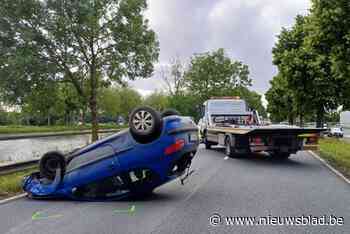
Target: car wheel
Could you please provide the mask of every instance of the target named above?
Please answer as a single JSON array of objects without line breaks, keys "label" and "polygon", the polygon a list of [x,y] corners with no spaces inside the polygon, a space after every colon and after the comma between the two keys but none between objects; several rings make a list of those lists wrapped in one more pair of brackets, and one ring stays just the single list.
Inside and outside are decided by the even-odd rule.
[{"label": "car wheel", "polygon": [[164,117],[176,115],[180,115],[180,114],[177,110],[173,109],[166,109],[166,110],[162,112],[161,117],[164,118]]},{"label": "car wheel", "polygon": [[129,120],[129,125],[131,134],[136,141],[143,144],[149,143],[155,140],[160,136],[162,129],[162,119],[160,113],[155,110],[149,107],[141,107],[134,109],[130,115]]},{"label": "car wheel", "polygon": [[65,172],[66,166],[66,161],[64,155],[61,153],[56,151],[52,151],[45,154],[43,156],[40,160],[39,164],[40,174],[41,176],[50,180],[54,179],[56,175],[56,171],[59,167],[61,170],[61,177],[63,178]]}]

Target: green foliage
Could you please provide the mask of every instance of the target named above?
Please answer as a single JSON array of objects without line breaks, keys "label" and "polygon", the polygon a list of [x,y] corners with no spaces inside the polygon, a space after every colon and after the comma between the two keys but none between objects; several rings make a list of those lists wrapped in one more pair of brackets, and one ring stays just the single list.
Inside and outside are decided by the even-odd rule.
[{"label": "green foliage", "polygon": [[0,109],[0,125],[5,125],[7,122],[7,113]]},{"label": "green foliage", "polygon": [[84,107],[84,103],[73,86],[69,83],[46,83],[46,85],[39,87],[35,87],[30,94],[27,95],[22,106],[22,112],[24,121],[30,124],[49,125],[54,124],[57,122],[64,123],[68,125],[77,122],[80,112]]},{"label": "green foliage", "polygon": [[[334,102],[342,104],[347,108],[350,106],[350,100],[349,96],[350,92],[350,13],[350,5],[348,0],[312,0],[312,4],[310,22],[307,29],[310,31],[310,35],[307,40],[307,46],[317,54],[317,63],[323,65],[320,76],[321,75],[327,76],[330,72],[332,76],[328,76],[329,82],[338,95],[332,96],[335,100]],[[326,68],[323,64],[327,64]]]},{"label": "green foliage", "polygon": [[22,192],[21,182],[22,182],[24,176],[29,174],[37,170],[37,168],[35,167],[31,169],[27,169],[20,172],[13,173],[6,175],[0,175],[0,198],[2,198],[17,194],[18,193]]},{"label": "green foliage", "polygon": [[[348,1],[344,0],[314,0],[309,15],[305,16],[297,16],[295,23],[291,29],[283,29],[273,50],[274,64],[278,66],[280,79],[284,79],[287,81],[285,90],[292,95],[293,106],[296,108],[296,114],[303,118],[305,115],[316,114],[317,126],[321,126],[325,117],[340,105],[349,106],[350,101],[349,97],[350,91],[350,50],[348,49],[350,45],[350,5]],[[270,102],[269,109],[277,113],[274,117],[278,119],[277,106],[273,105],[281,105],[281,100],[273,100],[280,97],[276,93],[276,87],[271,87],[272,91],[269,91]],[[284,106],[289,105],[286,102]]]},{"label": "green foliage", "polygon": [[144,99],[143,104],[154,108],[155,109],[159,111],[162,111],[169,107],[169,102],[168,97],[165,93],[156,91],[157,92],[155,92],[148,96]]},{"label": "green foliage", "polygon": [[127,79],[145,78],[151,76],[153,69],[153,63],[158,59],[159,47],[155,33],[149,29],[148,22],[142,15],[147,7],[146,0],[102,0],[86,1],[46,0],[42,1],[36,0],[3,0],[0,5],[0,74],[1,79],[0,86],[4,91],[3,96],[11,102],[21,104],[35,87],[46,87],[46,83],[59,82],[67,82],[73,85],[78,93],[89,106],[92,115],[93,131],[93,140],[97,139],[98,122],[97,117],[97,98],[99,90],[102,86],[107,86],[113,81],[124,84]]},{"label": "green foliage", "polygon": [[249,77],[249,71],[248,66],[238,61],[233,61],[225,55],[223,48],[211,53],[207,53],[194,56],[191,61],[189,68],[185,75],[188,90],[193,95],[199,97],[199,101],[202,102],[213,96],[225,96],[235,88],[238,87],[247,87],[251,85],[251,80]]},{"label": "green foliage", "polygon": [[175,109],[185,116],[190,116],[194,118],[195,120],[199,120],[201,118],[200,113],[200,105],[203,104],[198,101],[198,97],[196,97],[190,94],[180,93],[177,95],[169,96],[169,108]]},{"label": "green foliage", "polygon": [[259,111],[262,116],[266,117],[266,111],[262,104],[261,97],[258,93],[249,90],[247,87],[251,85],[251,80],[249,74],[248,66],[237,61],[233,61],[226,56],[223,49],[212,52],[194,56],[190,62],[190,66],[186,69],[183,63],[177,59],[171,63],[171,66],[168,72],[163,71],[162,76],[167,86],[169,94],[168,105],[171,108],[177,109],[181,114],[191,116],[198,120],[201,116],[200,110],[203,102],[213,96],[239,96],[246,100],[250,107]]},{"label": "green foliage", "polygon": [[267,111],[270,115],[270,119],[274,122],[280,122],[288,120],[290,124],[293,124],[295,119],[296,113],[293,97],[291,90],[289,90],[287,80],[280,74],[276,76],[270,81],[271,87],[265,95],[268,102]]},{"label": "green foliage", "polygon": [[[295,24],[290,30],[283,29],[280,35],[278,41],[273,49],[273,54],[274,64],[278,66],[279,72],[279,80],[275,82],[275,86],[279,86],[275,91],[281,88],[287,93],[286,97],[279,100],[273,101],[272,98],[278,98],[273,96],[274,91],[270,92],[270,98],[271,104],[269,105],[271,110],[277,109],[279,106],[272,106],[275,104],[283,105],[280,107],[288,109],[276,113],[282,117],[281,112],[285,112],[292,109],[294,113],[288,115],[289,122],[293,122],[291,118],[298,115],[302,118],[308,110],[323,110],[327,100],[321,99],[322,98],[326,98],[318,96],[318,90],[314,89],[317,84],[317,78],[314,70],[310,66],[313,62],[314,57],[312,55],[304,46],[304,42],[308,32],[304,29],[307,22],[307,17],[297,16]],[[287,103],[282,103],[283,100]]]},{"label": "green foliage", "polygon": [[348,142],[340,140],[334,139],[322,139],[320,142],[320,155],[326,160],[333,166],[350,178],[350,145]]},{"label": "green foliage", "polygon": [[100,110],[104,116],[115,119],[119,116],[123,116],[126,120],[132,109],[133,109],[142,103],[141,95],[136,91],[128,87],[112,87],[110,88],[106,88],[101,91],[99,96]]},{"label": "green foliage", "polygon": [[231,95],[232,96],[239,96],[240,98],[245,100],[250,108],[258,111],[259,115],[260,115],[265,118],[267,117],[267,113],[265,108],[262,103],[262,96],[256,92],[254,91],[252,91],[245,87],[239,87],[235,89],[234,89]]}]

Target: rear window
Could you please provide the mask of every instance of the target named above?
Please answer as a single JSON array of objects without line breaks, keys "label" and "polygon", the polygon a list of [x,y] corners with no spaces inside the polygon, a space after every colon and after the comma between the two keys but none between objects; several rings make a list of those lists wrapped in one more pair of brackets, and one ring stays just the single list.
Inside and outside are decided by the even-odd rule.
[{"label": "rear window", "polygon": [[106,146],[101,146],[95,149],[85,153],[75,158],[69,163],[67,168],[67,172],[74,170],[78,168],[100,160],[109,157],[113,156],[115,153],[113,149],[110,145],[104,145]]}]

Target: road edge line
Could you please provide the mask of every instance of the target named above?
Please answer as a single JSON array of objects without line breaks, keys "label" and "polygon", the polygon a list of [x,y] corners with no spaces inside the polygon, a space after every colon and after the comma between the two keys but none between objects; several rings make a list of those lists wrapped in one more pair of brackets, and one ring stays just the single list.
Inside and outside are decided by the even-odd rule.
[{"label": "road edge line", "polygon": [[24,193],[17,195],[6,199],[0,200],[0,205],[2,205],[8,203],[12,201],[17,200],[26,196],[27,194],[28,193]]},{"label": "road edge line", "polygon": [[349,185],[350,185],[350,180],[347,178],[339,171],[332,166],[325,160],[323,159],[318,155],[314,152],[312,151],[308,151],[312,156],[318,160],[330,170],[337,176],[340,178]]}]

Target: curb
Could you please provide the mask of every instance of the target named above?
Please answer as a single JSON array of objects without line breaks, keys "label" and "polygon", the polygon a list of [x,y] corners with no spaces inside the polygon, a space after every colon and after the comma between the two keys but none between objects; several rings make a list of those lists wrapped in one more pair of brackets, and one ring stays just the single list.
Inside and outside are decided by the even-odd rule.
[{"label": "curb", "polygon": [[22,193],[22,194],[17,195],[6,199],[0,200],[0,205],[2,205],[12,201],[17,200],[26,196],[27,195],[26,193]]},{"label": "curb", "polygon": [[318,155],[314,152],[312,151],[308,151],[312,156],[318,160],[330,170],[337,176],[349,185],[350,185],[350,180],[347,178],[340,172],[332,166]]}]

